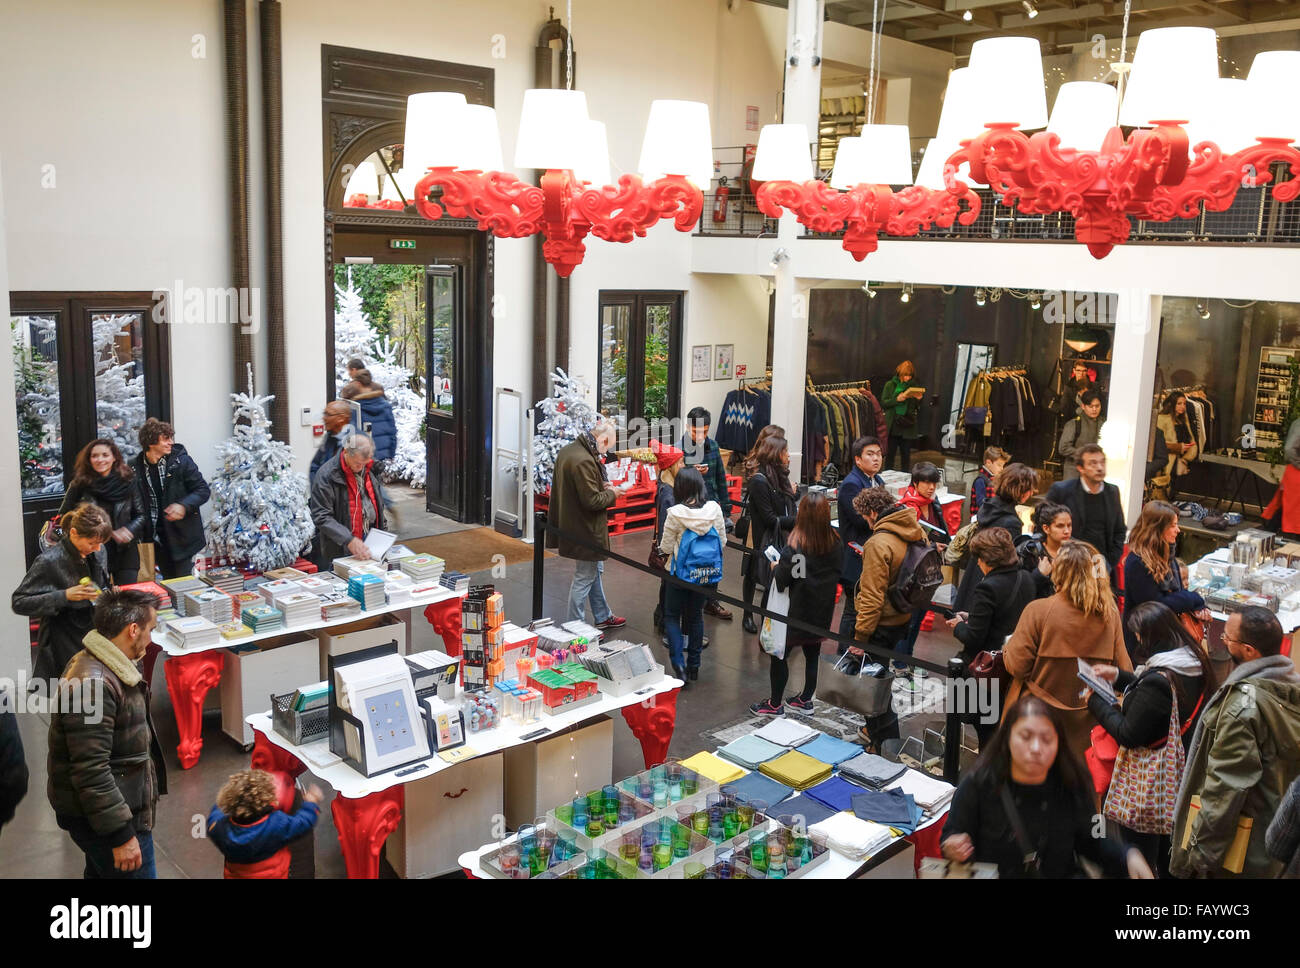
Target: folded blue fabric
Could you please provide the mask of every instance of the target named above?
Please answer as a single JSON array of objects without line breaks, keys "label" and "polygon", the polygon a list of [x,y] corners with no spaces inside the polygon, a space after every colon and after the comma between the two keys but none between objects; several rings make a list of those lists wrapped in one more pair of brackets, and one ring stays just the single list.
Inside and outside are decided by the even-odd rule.
[{"label": "folded blue fabric", "polygon": [[746,734],[717,750],[718,755],[749,770],[757,770],[759,765],[786,752],[786,747],[778,745],[751,734]]},{"label": "folded blue fabric", "polygon": [[835,766],[862,753],[863,749],[860,745],[840,739],[821,733],[815,738],[799,747],[799,752],[826,763]]},{"label": "folded blue fabric", "polygon": [[759,773],[750,773],[741,779],[729,784],[724,785],[721,789],[726,792],[733,792],[742,803],[751,804],[757,801],[763,801],[771,807],[786,799],[794,792],[792,788]]},{"label": "folded blue fabric", "polygon": [[854,813],[859,819],[871,821],[900,829],[911,834],[924,815],[923,809],[917,806],[911,796],[898,790],[856,792],[851,798],[851,807]]},{"label": "folded blue fabric", "polygon": [[805,791],[806,794],[837,812],[850,810],[852,806],[852,796],[862,792],[863,788],[848,781],[837,775]]},{"label": "folded blue fabric", "polygon": [[818,801],[804,794],[799,794],[780,802],[779,808],[772,811],[776,816],[787,815],[802,819],[804,830],[834,815],[834,811]]}]

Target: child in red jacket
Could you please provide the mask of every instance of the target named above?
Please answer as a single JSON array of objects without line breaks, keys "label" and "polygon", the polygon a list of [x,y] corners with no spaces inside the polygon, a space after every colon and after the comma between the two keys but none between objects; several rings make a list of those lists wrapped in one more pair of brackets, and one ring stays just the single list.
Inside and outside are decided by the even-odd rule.
[{"label": "child in red jacket", "polygon": [[287,879],[290,860],[288,844],[311,831],[318,819],[318,805],[324,797],[320,788],[314,785],[305,789],[303,805],[293,814],[287,812],[293,801],[293,786],[285,782],[283,790],[277,789],[276,777],[267,771],[251,769],[232,774],[218,793],[217,800],[208,817],[208,836],[225,857],[224,877],[228,878]]}]

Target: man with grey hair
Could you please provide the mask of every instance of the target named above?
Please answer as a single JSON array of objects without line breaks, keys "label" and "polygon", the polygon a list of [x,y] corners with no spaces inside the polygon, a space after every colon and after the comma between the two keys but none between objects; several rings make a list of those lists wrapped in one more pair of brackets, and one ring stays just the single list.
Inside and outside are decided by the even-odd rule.
[{"label": "man with grey hair", "polygon": [[312,483],[309,504],[311,514],[321,540],[321,567],[328,569],[335,558],[350,555],[364,559],[371,557],[363,539],[372,528],[384,529],[386,500],[382,485],[374,471],[374,443],[368,434],[357,432],[344,441],[339,452],[323,464]]},{"label": "man with grey hair", "polygon": [[626,624],[626,618],[613,615],[605,599],[602,582],[604,552],[609,549],[607,510],[631,484],[624,484],[616,488],[609,486],[601,458],[615,444],[618,427],[602,418],[595,427],[561,449],[556,456],[550,504],[550,522],[560,533],[551,535],[548,544],[558,547],[559,556],[575,560],[575,572],[569,595],[569,621],[584,621],[589,600],[595,627],[603,629],[620,628]]},{"label": "man with grey hair", "polygon": [[325,405],[322,418],[326,433],[325,437],[311,461],[309,472],[309,482],[314,480],[321,467],[339,452],[342,443],[353,430],[352,421],[352,409],[345,400],[333,400]]}]

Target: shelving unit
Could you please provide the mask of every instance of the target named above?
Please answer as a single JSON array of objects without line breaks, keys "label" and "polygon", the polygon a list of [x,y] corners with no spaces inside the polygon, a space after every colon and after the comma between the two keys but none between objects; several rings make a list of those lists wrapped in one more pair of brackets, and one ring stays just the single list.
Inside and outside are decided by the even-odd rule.
[{"label": "shelving unit", "polygon": [[818,168],[828,171],[833,168],[835,154],[840,138],[859,136],[866,121],[865,96],[822,98],[818,130],[817,163]]},{"label": "shelving unit", "polygon": [[1253,420],[1256,430],[1256,440],[1259,451],[1282,446],[1281,432],[1289,409],[1292,390],[1290,364],[1300,353],[1300,349],[1288,347],[1263,346],[1260,353]]}]

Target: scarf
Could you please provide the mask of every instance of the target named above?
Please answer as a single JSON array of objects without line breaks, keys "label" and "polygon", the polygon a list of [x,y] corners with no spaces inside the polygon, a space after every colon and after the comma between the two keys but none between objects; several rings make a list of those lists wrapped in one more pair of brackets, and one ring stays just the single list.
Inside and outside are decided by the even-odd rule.
[{"label": "scarf", "polygon": [[114,507],[128,499],[133,482],[126,479],[111,469],[107,475],[98,475],[86,483],[85,487],[94,498],[96,503],[108,508]]},{"label": "scarf", "polygon": [[1160,669],[1167,669],[1177,674],[1192,677],[1203,676],[1203,669],[1197,656],[1188,648],[1184,646],[1176,649],[1155,653],[1141,666],[1135,670],[1135,675],[1139,676],[1147,670]]},{"label": "scarf", "polygon": [[[356,479],[356,475],[339,456],[339,466],[347,484],[349,495],[350,529],[354,537],[363,539],[365,532],[365,523],[364,506]],[[366,491],[375,510],[376,524],[380,520],[379,515],[381,506],[376,496],[370,471],[374,461],[367,461],[364,471]]]}]

